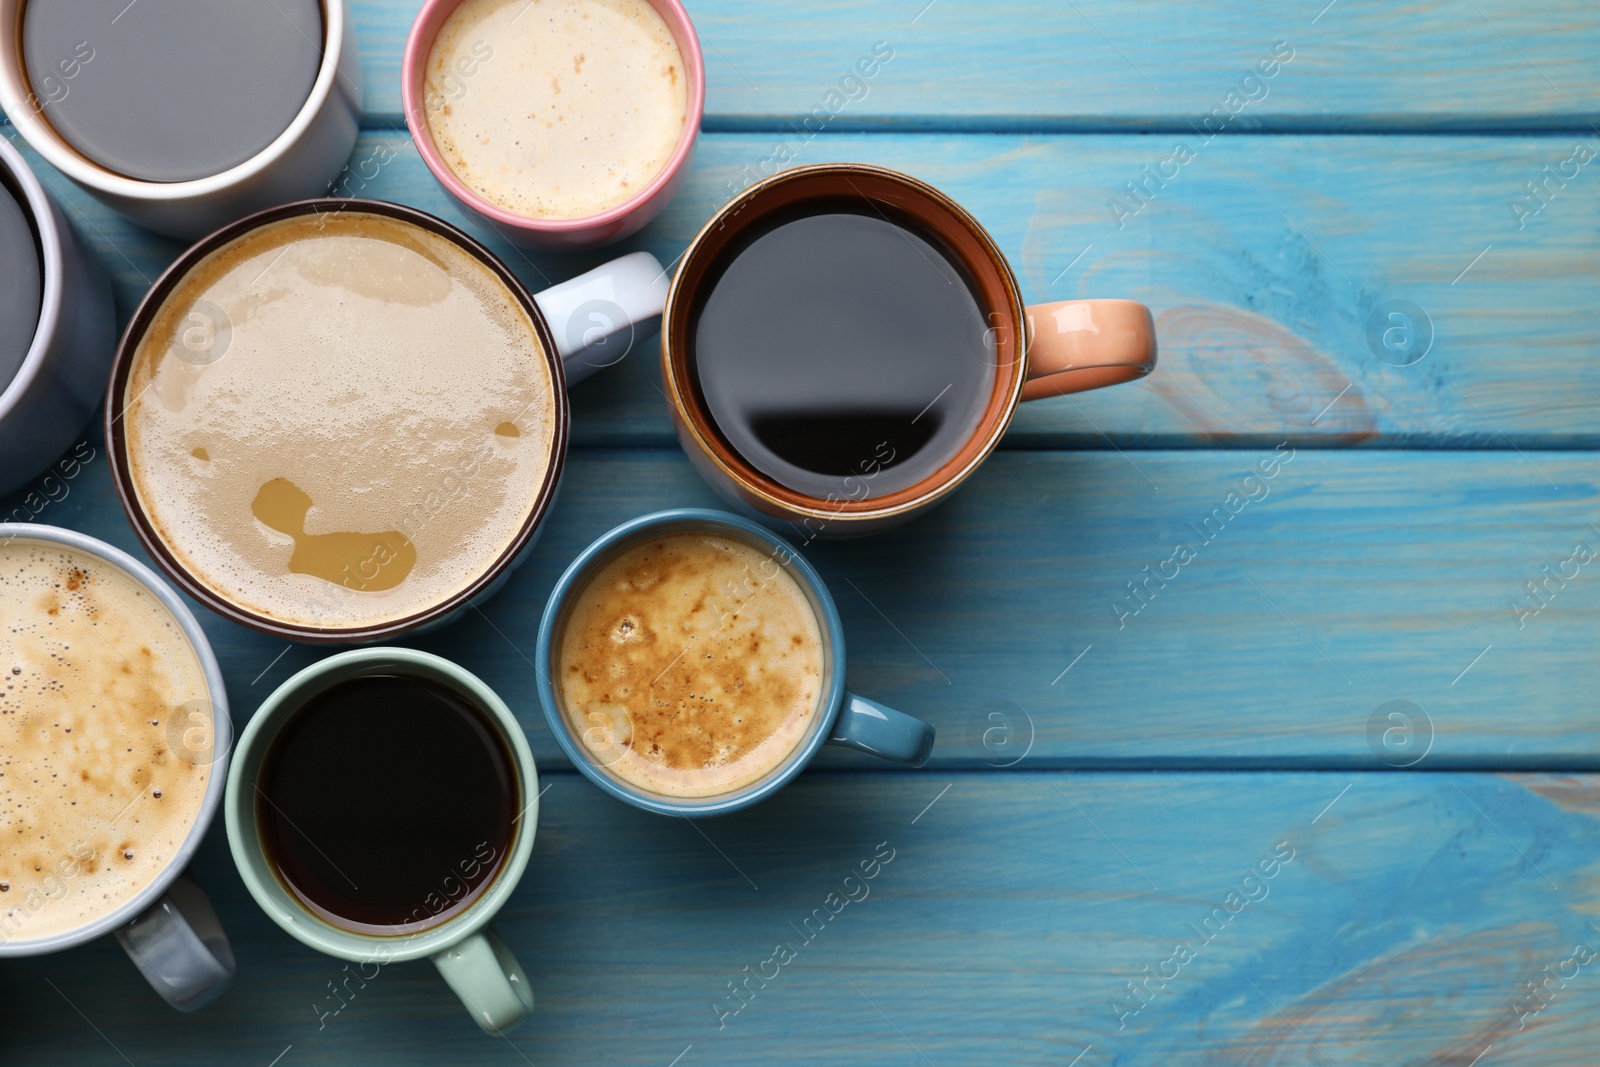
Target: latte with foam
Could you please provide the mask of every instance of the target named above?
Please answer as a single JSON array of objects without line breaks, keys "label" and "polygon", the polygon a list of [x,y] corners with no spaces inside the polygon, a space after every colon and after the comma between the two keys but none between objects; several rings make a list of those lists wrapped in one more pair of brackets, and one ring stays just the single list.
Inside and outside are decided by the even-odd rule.
[{"label": "latte with foam", "polygon": [[72,931],[118,909],[158,878],[182,846],[200,813],[212,771],[212,719],[203,666],[175,617],[142,583],[107,561],[63,545],[20,537],[0,542],[0,941],[28,941]]},{"label": "latte with foam", "polygon": [[481,197],[513,214],[534,218],[581,218],[601,213],[636,197],[667,166],[681,141],[688,114],[688,79],[683,57],[665,21],[646,0],[465,0],[443,24],[429,54],[425,75],[428,98],[444,102],[425,117],[434,142],[451,173]]},{"label": "latte with foam", "polygon": [[156,535],[194,578],[227,602],[267,619],[298,626],[350,630],[408,619],[465,592],[497,565],[529,524],[553,458],[557,415],[552,373],[536,328],[514,291],[465,248],[416,224],[349,209],[324,216],[304,215],[264,225],[201,259],[167,296],[135,351],[123,394],[129,471],[141,508]]},{"label": "latte with foam", "polygon": [[723,535],[692,532],[664,535],[626,549],[599,569],[577,594],[559,643],[557,688],[568,724],[597,762],[626,783],[667,797],[705,797],[744,788],[783,764],[808,733],[816,717],[825,674],[820,624],[800,584],[765,552]]}]

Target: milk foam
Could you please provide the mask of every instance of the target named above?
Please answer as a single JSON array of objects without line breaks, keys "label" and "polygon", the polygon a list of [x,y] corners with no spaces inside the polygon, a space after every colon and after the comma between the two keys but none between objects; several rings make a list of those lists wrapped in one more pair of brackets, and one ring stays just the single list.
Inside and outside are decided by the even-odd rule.
[{"label": "milk foam", "polygon": [[135,355],[125,392],[128,456],[138,500],[159,536],[190,572],[224,598],[269,618],[300,625],[352,628],[400,620],[444,601],[480,578],[524,528],[553,458],[555,407],[553,380],[534,326],[512,292],[483,264],[452,242],[410,224],[351,210],[323,217],[303,216],[269,225],[205,258],[168,297]]},{"label": "milk foam", "polygon": [[113,565],[70,548],[20,537],[0,544],[0,942],[29,941],[74,930],[120,907],[158,877],[184,842],[198,815],[212,771],[212,729],[204,669],[175,618],[143,585]]},{"label": "milk foam", "polygon": [[506,211],[535,218],[578,218],[596,214],[628,201],[646,187],[674,155],[687,119],[687,78],[683,58],[666,23],[646,0],[465,0],[442,25],[427,61],[426,86],[431,98],[444,101],[425,116],[434,142],[449,169],[467,186]]},{"label": "milk foam", "polygon": [[718,534],[671,534],[631,547],[603,566],[578,594],[560,641],[558,665],[560,698],[568,722],[595,759],[624,781],[654,793],[678,797],[704,797],[741,789],[780,766],[805,736],[815,719],[823,678],[822,636],[816,615],[797,581],[765,552]]}]

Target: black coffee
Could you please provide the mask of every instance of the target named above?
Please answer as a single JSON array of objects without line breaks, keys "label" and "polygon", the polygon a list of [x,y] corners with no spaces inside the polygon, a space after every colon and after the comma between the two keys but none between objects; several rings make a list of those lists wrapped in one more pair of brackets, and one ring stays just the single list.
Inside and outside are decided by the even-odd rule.
[{"label": "black coffee", "polygon": [[266,755],[258,780],[256,814],[267,856],[290,891],[315,913],[335,925],[362,933],[400,934],[436,925],[473,903],[502,866],[514,833],[520,800],[510,753],[483,711],[444,685],[411,677],[369,676],[343,681],[311,699],[286,722]]},{"label": "black coffee", "polygon": [[26,211],[4,182],[0,180],[0,393],[9,385],[23,362],[34,338],[41,306],[42,274],[38,246]]},{"label": "black coffee", "polygon": [[808,203],[803,214],[790,213],[768,220],[727,251],[710,276],[690,330],[700,395],[727,444],[760,472],[789,488],[817,498],[857,499],[894,493],[922,480],[951,458],[970,439],[992,394],[996,371],[984,311],[958,261],[916,227],[881,215],[866,200]]},{"label": "black coffee", "polygon": [[289,126],[309,96],[323,54],[323,22],[319,0],[46,0],[26,0],[22,29],[23,57],[32,92],[42,106],[42,113],[58,134],[91,161],[119,174],[149,181],[170,182],[197,179],[222,172],[258,154]]}]

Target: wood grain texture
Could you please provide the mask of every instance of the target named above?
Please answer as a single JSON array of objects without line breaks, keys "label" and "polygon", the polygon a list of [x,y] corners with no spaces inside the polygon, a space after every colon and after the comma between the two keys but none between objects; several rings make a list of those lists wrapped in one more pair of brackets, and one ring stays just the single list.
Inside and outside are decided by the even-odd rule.
[{"label": "wood grain texture", "polygon": [[[706,129],[784,129],[822,107],[839,128],[1002,129],[1183,129],[1217,107],[1279,40],[1289,43],[1295,57],[1231,123],[1241,129],[1583,128],[1599,116],[1600,85],[1592,59],[1600,50],[1600,19],[1586,0],[1558,0],[1529,7],[1506,0],[1437,0],[1401,6],[1320,0],[1302,3],[1079,0],[1072,4],[835,0],[782,0],[757,6],[735,0],[688,0],[707,61]],[[416,0],[359,0],[354,6],[366,80],[366,108],[377,121],[399,122],[399,59]],[[895,56],[862,91],[840,81],[881,40]]]},{"label": "wood grain texture", "polygon": [[[1143,448],[1314,446],[1522,449],[1600,447],[1600,333],[1594,295],[1600,291],[1600,157],[1589,163],[1520,229],[1508,201],[1581,140],[1600,155],[1600,132],[1587,137],[1284,137],[1188,139],[1197,155],[1136,214],[1118,219],[1107,206],[1120,187],[1167,157],[1175,138],[1132,136],[1012,136],[828,135],[800,148],[795,163],[856,159],[900,168],[938,185],[970,209],[1008,252],[1027,301],[1121,295],[1146,301],[1157,317],[1161,365],[1148,380],[1081,396],[1034,402],[1020,408],[1004,447]],[[422,165],[405,134],[364,134],[340,192],[413,204],[480,236],[534,290],[587,269],[614,252],[569,256],[524,254],[465,218]],[[666,446],[674,441],[659,383],[659,348],[652,335],[621,365],[576,391],[574,440],[586,444]],[[662,217],[613,252],[643,247],[671,264],[705,221],[773,151],[773,137],[707,134],[683,189]],[[136,228],[80,192],[28,153],[114,275],[123,319],[182,246]],[[1392,366],[1376,356],[1368,326],[1393,299],[1423,308],[1435,335],[1430,351],[1413,366]]]},{"label": "wood grain texture", "polygon": [[[274,927],[243,890],[218,823],[194,862],[240,957],[238,987],[198,1016],[164,1008],[111,940],[0,967],[0,1064],[699,1064],[801,1063],[1133,1065],[1572,1064],[1592,1062],[1598,960],[1575,966],[1574,945],[1600,950],[1600,740],[1595,714],[1598,579],[1573,546],[1600,547],[1594,450],[1600,449],[1599,160],[1527,197],[1581,143],[1600,150],[1600,10],[1588,0],[1436,0],[1407,4],[1075,0],[1068,4],[689,0],[709,64],[705,128],[686,185],[666,213],[629,244],[671,262],[708,216],[773,161],[865,160],[904,169],[945,189],[994,231],[1030,301],[1125,295],[1157,312],[1162,366],[1145,383],[1023,407],[998,454],[946,505],[911,526],[860,542],[807,547],[843,613],[853,687],[936,723],[941,739],[923,773],[832,750],[780,795],[751,811],[686,827],[607,799],[560,758],[536,702],[529,659],[546,593],[573,554],[614,523],[659,507],[718,503],[677,451],[658,391],[655,340],[576,392],[569,478],[540,544],[498,597],[446,630],[416,642],[483,675],[520,717],[546,777],[534,862],[497,926],[527,967],[539,1004],[513,1042],[482,1037],[428,963],[388,966],[366,985]],[[355,0],[369,113],[339,192],[411,203],[474,231],[536,290],[609,256],[525,256],[464,220],[405,143],[399,104],[399,55],[417,0]],[[114,274],[122,318],[182,247],[125,223],[41,165],[40,173]],[[237,725],[285,678],[325,653],[268,640],[197,609],[222,661]],[[111,490],[102,450],[70,484],[0,501],[137,552]],[[1395,299],[1424,308],[1437,336],[1422,362],[1395,368],[1373,351],[1368,324]],[[796,946],[794,960],[735,1000],[727,984],[764,972],[778,942]],[[895,56],[859,88],[842,79],[881,40]],[[1280,40],[1295,53],[1269,80],[1242,81]],[[845,882],[881,845],[895,852],[870,882]],[[1283,846],[1295,854],[1270,880],[1243,881]],[[1214,140],[1194,128],[1216,108],[1235,111]],[[1296,450],[1268,479],[1260,471],[1281,441]]]},{"label": "wood grain texture", "polygon": [[[1268,452],[1004,453],[993,458],[949,503],[906,527],[860,541],[811,544],[804,550],[830,584],[848,635],[849,683],[864,694],[936,723],[935,765],[976,768],[1027,758],[1029,766],[1378,766],[1423,749],[1423,719],[1413,749],[1374,749],[1368,723],[1389,700],[1419,705],[1436,735],[1424,767],[1600,769],[1600,725],[1593,713],[1600,668],[1591,652],[1600,612],[1600,562],[1568,562],[1578,540],[1600,553],[1600,502],[1589,455],[1299,451],[1270,478],[1259,474]],[[561,762],[536,699],[532,662],[539,617],[559,572],[594,538],[627,518],[667,507],[720,504],[677,451],[579,449],[570,458],[563,490],[539,544],[504,589],[480,611],[412,643],[456,660],[488,681],[518,714],[541,761]],[[325,653],[260,636],[197,608],[218,653],[240,724],[277,684]],[[136,550],[101,457],[37,517]],[[821,765],[859,770],[882,767],[872,757],[829,749]],[[1551,579],[1541,610],[1524,583],[1546,580],[1544,569],[1577,576],[1561,587]],[[1174,558],[1179,543],[1196,553],[1187,564]]]},{"label": "wood grain texture", "polygon": [[[752,1062],[1053,1065],[1182,1065],[1467,1064],[1491,1045],[1490,1064],[1590,1063],[1600,961],[1562,967],[1579,943],[1600,951],[1594,904],[1600,871],[1595,779],[1428,774],[989,774],[808,775],[759,809],[693,826],[626,808],[570,773],[550,777],[529,872],[495,925],[529,972],[537,1008],[512,1044],[480,1034],[426,961],[386,966],[363,987],[335,962],[295,943],[253,906],[216,832],[194,866],[228,926],[241,970],[235,990],[197,1016],[183,1017],[161,1006],[109,938],[66,953],[0,967],[0,1060],[26,1065],[135,1063],[324,1064],[611,1064],[691,1067]],[[1148,968],[1164,974],[1141,1007],[1126,987]],[[1558,972],[1535,1015],[1526,983],[1544,980],[1546,966]],[[759,972],[736,1015],[729,984]],[[792,962],[764,966],[781,942],[796,948]],[[1182,967],[1169,963],[1180,941],[1195,951]],[[893,855],[863,881],[860,863]]]}]

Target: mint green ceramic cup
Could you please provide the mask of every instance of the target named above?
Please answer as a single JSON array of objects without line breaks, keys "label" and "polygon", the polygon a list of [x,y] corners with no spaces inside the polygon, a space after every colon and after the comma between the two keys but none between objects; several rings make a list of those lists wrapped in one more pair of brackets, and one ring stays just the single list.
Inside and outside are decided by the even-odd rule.
[{"label": "mint green ceramic cup", "polygon": [[[450,661],[421,651],[383,647],[354,650],[327,658],[295,674],[266,699],[242,732],[234,753],[223,804],[230,847],[246,887],[269,917],[300,942],[332,956],[372,967],[426,957],[432,960],[478,1024],[489,1033],[503,1033],[520,1024],[533,1007],[533,994],[521,966],[487,924],[511,896],[527,865],[538,817],[537,771],[525,735],[507,705],[480,679]],[[413,934],[379,936],[356,933],[328,923],[305,908],[283,884],[263,850],[256,815],[257,780],[264,757],[280,729],[307,700],[331,686],[354,677],[376,674],[423,678],[449,687],[481,709],[498,728],[516,769],[519,812],[505,865],[474,904],[445,922]]]}]

